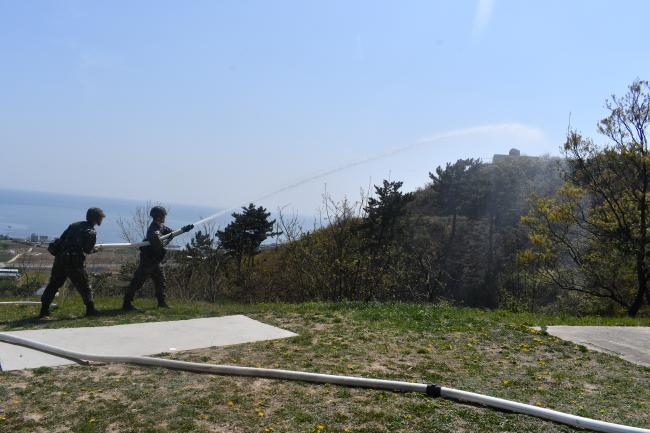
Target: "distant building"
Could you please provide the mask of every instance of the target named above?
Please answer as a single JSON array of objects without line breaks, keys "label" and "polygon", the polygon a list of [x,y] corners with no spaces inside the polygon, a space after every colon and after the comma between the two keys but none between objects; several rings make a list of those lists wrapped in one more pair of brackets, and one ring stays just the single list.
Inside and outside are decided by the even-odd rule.
[{"label": "distant building", "polygon": [[39,235],[36,233],[32,233],[29,240],[33,243],[45,242],[48,240],[48,236],[43,235]]},{"label": "distant building", "polygon": [[493,163],[495,163],[506,160],[511,159],[525,158],[532,159],[536,159],[540,157],[530,156],[522,156],[520,150],[515,148],[512,148],[507,155],[503,154],[494,154],[492,160]]}]

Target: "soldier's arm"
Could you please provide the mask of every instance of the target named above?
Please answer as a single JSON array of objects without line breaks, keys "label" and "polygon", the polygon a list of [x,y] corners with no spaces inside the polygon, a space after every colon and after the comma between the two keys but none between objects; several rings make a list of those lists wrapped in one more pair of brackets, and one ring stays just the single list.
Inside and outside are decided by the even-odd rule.
[{"label": "soldier's arm", "polygon": [[94,248],[96,243],[96,231],[93,229],[87,229],[82,232],[81,246],[83,250],[86,254],[90,254],[94,252]]},{"label": "soldier's arm", "polygon": [[[160,230],[161,236],[164,236],[173,233],[174,230],[167,226],[163,225]],[[165,246],[169,244],[172,240],[174,236],[170,236],[166,238],[166,239],[162,241],[162,245]]]},{"label": "soldier's arm", "polygon": [[[163,226],[161,230],[163,236],[174,232],[177,231],[166,226]],[[180,228],[184,232],[182,233],[186,233],[188,232],[194,228],[194,224],[189,224]],[[173,235],[164,240],[165,245],[167,245],[171,242],[174,237]]]},{"label": "soldier's arm", "polygon": [[163,236],[162,231],[163,230],[155,230],[157,231],[152,231],[147,238],[149,242],[152,249],[156,251],[160,251],[163,249],[164,245],[162,239],[161,241],[161,236]]}]

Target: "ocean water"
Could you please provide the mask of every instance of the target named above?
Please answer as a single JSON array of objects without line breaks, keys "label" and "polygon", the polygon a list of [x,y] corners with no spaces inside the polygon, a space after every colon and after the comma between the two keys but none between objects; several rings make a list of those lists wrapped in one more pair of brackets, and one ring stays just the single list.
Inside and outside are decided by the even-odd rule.
[{"label": "ocean water", "polygon": [[[34,192],[0,189],[0,234],[18,238],[29,238],[32,233],[48,236],[49,238],[58,237],[69,224],[76,221],[84,220],[86,211],[90,207],[101,207],[107,216],[101,226],[97,227],[98,243],[123,242],[117,222],[119,217],[130,218],[138,206],[146,205],[146,201],[80,196],[52,193]],[[170,208],[165,225],[175,228],[198,221],[219,211],[221,209],[209,207],[162,203]],[[226,215],[215,220],[216,224],[222,227],[231,219]],[[191,235],[187,234],[174,243],[181,244],[188,243]]]}]

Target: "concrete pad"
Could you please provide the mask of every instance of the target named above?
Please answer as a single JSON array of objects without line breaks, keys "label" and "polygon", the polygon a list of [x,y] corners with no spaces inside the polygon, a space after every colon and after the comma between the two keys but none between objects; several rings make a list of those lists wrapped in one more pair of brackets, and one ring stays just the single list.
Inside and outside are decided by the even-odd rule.
[{"label": "concrete pad", "polygon": [[[292,337],[297,334],[254,320],[242,315],[174,321],[141,323],[109,326],[16,331],[7,333],[73,351],[104,355],[140,356],[218,346],[222,346]],[[5,371],[72,364],[74,362],[29,349],[0,342],[0,370]]]},{"label": "concrete pad", "polygon": [[593,350],[616,355],[630,362],[648,367],[650,367],[650,327],[600,326],[550,326],[546,328],[548,333],[559,338],[583,345]]}]

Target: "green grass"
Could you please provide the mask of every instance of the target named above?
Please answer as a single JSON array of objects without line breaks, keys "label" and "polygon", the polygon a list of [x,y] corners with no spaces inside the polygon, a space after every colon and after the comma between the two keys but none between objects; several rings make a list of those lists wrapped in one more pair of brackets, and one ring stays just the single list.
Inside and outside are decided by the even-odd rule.
[{"label": "green grass", "polygon": [[16,244],[11,241],[4,240],[0,240],[0,262],[4,262],[9,260],[15,256],[15,253],[13,252],[10,253],[9,250],[14,249],[14,250],[19,249]]},{"label": "green grass", "polygon": [[0,262],[5,262],[10,260],[10,259],[14,257],[14,254],[12,254],[6,251],[0,251]]},{"label": "green grass", "polygon": [[[202,362],[269,367],[433,383],[539,405],[594,418],[638,426],[650,426],[650,371],[608,355],[594,352],[529,329],[526,325],[575,324],[649,325],[650,319],[550,316],[425,305],[395,304],[214,304],[171,301],[171,310],[157,310],[152,301],[136,301],[146,311],[129,314],[119,312],[119,299],[98,299],[96,303],[104,315],[98,318],[82,319],[83,308],[76,295],[69,295],[51,320],[39,322],[28,318],[38,313],[35,307],[0,307],[0,330],[88,326],[236,314],[242,314],[296,332],[301,336],[289,339],[184,352],[164,357]],[[117,365],[83,367],[75,366],[0,373],[0,431],[63,431],[204,432],[221,431],[244,432],[463,432],[570,432],[574,429],[528,417],[411,394],[396,394],[376,391],[249,378],[206,376],[182,372]]]},{"label": "green grass", "polygon": [[13,258],[15,254],[11,253],[7,250],[0,250],[0,262],[4,262],[8,261]]}]

